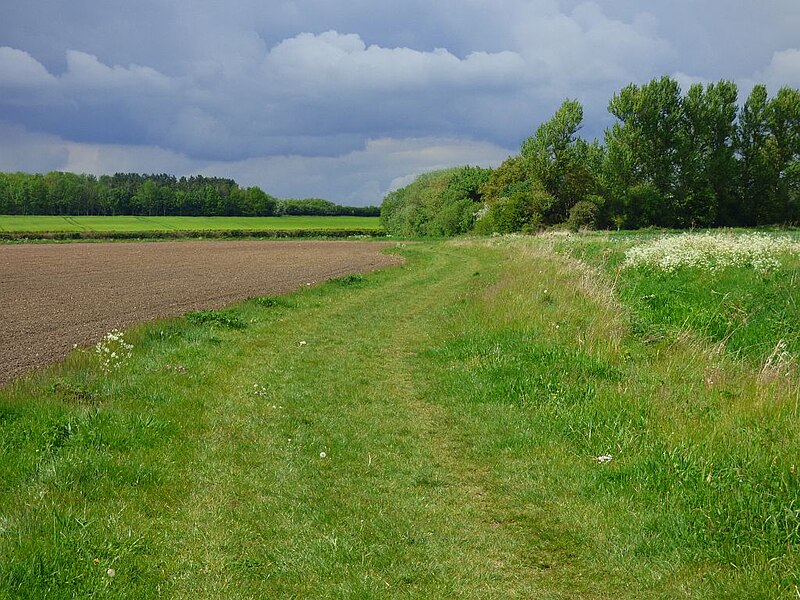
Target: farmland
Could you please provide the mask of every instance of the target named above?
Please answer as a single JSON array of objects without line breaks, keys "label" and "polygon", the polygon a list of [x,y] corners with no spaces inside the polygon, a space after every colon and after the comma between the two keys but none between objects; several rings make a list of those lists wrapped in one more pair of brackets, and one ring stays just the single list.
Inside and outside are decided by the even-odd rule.
[{"label": "farmland", "polygon": [[214,242],[188,241],[157,244],[124,243],[105,245],[77,243],[59,247],[51,245],[0,245],[0,282],[0,313],[4,334],[0,339],[0,384],[19,372],[63,358],[75,343],[82,346],[95,342],[107,331],[157,317],[178,316],[189,310],[216,308],[257,295],[284,293],[306,284],[392,264],[396,259],[378,253],[383,245],[348,242],[246,242],[236,241]]},{"label": "farmland", "polygon": [[138,326],[124,333],[131,357],[121,351],[110,367],[93,347],[71,353],[65,362],[0,389],[0,595],[11,597],[67,597],[570,598],[794,598],[800,581],[800,443],[798,439],[798,310],[794,289],[800,265],[795,240],[751,243],[752,253],[731,254],[729,237],[703,239],[695,246],[670,246],[651,235],[550,235],[419,243],[390,250],[406,262],[371,274],[345,276],[286,295],[256,298],[234,306]]},{"label": "farmland", "polygon": [[342,216],[326,217],[312,216],[248,217],[201,217],[117,216],[113,217],[95,216],[34,216],[0,215],[0,232],[17,233],[65,232],[72,233],[90,232],[127,233],[170,232],[257,231],[279,230],[284,231],[308,230],[312,231],[343,230],[378,230],[378,218]]}]

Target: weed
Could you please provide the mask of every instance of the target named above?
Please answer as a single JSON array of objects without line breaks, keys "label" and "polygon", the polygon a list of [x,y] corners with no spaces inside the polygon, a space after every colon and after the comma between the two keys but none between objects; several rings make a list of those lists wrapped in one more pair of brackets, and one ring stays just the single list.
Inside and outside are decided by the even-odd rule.
[{"label": "weed", "polygon": [[358,274],[352,274],[346,276],[330,280],[330,284],[339,286],[344,287],[363,287],[367,280],[364,275]]},{"label": "weed", "polygon": [[49,386],[50,393],[61,401],[66,403],[87,404],[91,404],[97,402],[96,392],[92,388],[87,382],[80,381],[76,381],[60,378],[52,382]]},{"label": "weed", "polygon": [[208,310],[206,311],[188,312],[185,316],[191,323],[199,325],[218,325],[227,328],[240,330],[247,328],[247,323],[240,318],[239,316],[228,310]]},{"label": "weed", "polygon": [[95,355],[99,358],[101,369],[107,373],[113,370],[118,370],[129,361],[132,355],[133,346],[125,341],[124,335],[121,331],[114,329],[105,335],[103,339],[96,343],[95,348]]}]

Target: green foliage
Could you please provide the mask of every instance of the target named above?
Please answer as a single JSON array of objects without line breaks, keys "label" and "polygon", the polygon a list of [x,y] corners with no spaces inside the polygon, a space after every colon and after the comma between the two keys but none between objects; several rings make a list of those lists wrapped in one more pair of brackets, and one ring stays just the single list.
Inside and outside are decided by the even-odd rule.
[{"label": "green foliage", "polygon": [[252,299],[252,302],[259,306],[267,308],[281,307],[285,307],[289,305],[289,301],[285,297],[279,296],[266,296],[262,297],[256,297]]},{"label": "green foliage", "polygon": [[583,229],[595,229],[598,224],[600,214],[600,210],[597,203],[587,200],[581,200],[571,207],[567,224],[571,230],[576,231]]},{"label": "green foliage", "polygon": [[352,274],[330,280],[328,284],[341,287],[363,287],[367,282],[367,278],[361,274]]},{"label": "green foliage", "polygon": [[118,173],[112,176],[103,175],[98,179],[91,175],[53,172],[46,175],[18,173],[0,173],[0,214],[17,215],[131,215],[154,216],[263,216],[286,215],[337,216],[379,216],[379,209],[373,206],[361,207],[341,206],[323,199],[279,200],[256,187],[240,188],[232,179],[198,176],[176,178],[166,174],[143,175],[130,173]]},{"label": "green foliage", "polygon": [[495,169],[491,171],[485,183],[482,185],[480,190],[485,203],[490,205],[503,197],[506,197],[513,193],[523,191],[530,187],[523,160],[521,156],[517,155],[509,157]]},{"label": "green foliage", "polygon": [[373,206],[356,207],[346,206],[341,206],[327,200],[316,198],[307,198],[305,199],[292,199],[278,200],[275,209],[275,213],[281,215],[303,215],[326,216],[379,216],[380,212],[380,208]]},{"label": "green foliage", "polygon": [[[543,122],[523,144],[518,155],[509,157],[497,168],[481,175],[476,194],[453,185],[446,194],[448,171],[421,178],[414,184],[387,196],[382,207],[382,222],[389,233],[407,236],[448,236],[463,232],[473,225],[478,233],[521,231],[563,223],[580,227],[569,215],[574,205],[595,212],[582,202],[592,202],[599,211],[583,221],[602,227],[656,227],[679,228],[779,224],[800,222],[800,90],[784,87],[770,100],[764,85],[756,85],[741,111],[737,109],[738,88],[730,81],[691,86],[684,96],[677,81],[666,76],[638,86],[631,83],[611,98],[607,109],[618,120],[605,132],[605,145],[580,139],[579,133],[583,120],[583,106],[576,100],[565,100],[550,120]],[[468,200],[485,205],[475,211]]]},{"label": "green foliage", "polygon": [[722,81],[704,87],[699,84],[692,85],[683,101],[684,119],[679,159],[680,177],[675,221],[682,226],[711,226],[715,224],[731,225],[736,223],[736,195],[735,122],[737,111],[737,87],[733,82]]},{"label": "green foliage", "polygon": [[596,143],[592,145],[579,138],[577,134],[583,122],[583,107],[577,100],[566,100],[551,119],[540,126],[534,135],[522,144],[520,155],[526,178],[534,181],[556,200],[541,214],[546,223],[553,224],[566,221],[571,207],[591,194],[596,194],[599,190],[597,178],[602,160],[602,150]]},{"label": "green foliage", "polygon": [[381,205],[381,224],[387,233],[407,237],[437,237],[457,235],[469,231],[475,222],[475,216],[482,205],[482,187],[489,177],[489,169],[467,166],[423,174],[409,185],[388,194]]},{"label": "green foliage", "polygon": [[507,197],[503,197],[490,204],[485,214],[477,221],[475,231],[479,234],[524,232],[528,233],[537,231],[545,225],[544,215],[548,214],[557,200],[545,191],[540,189],[528,192],[516,192]]}]

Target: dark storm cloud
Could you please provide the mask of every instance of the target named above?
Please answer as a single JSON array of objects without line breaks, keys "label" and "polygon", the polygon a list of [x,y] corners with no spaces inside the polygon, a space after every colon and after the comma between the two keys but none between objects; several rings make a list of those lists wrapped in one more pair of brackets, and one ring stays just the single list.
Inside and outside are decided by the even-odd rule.
[{"label": "dark storm cloud", "polygon": [[[757,80],[773,85],[800,85],[800,43],[795,39],[800,11],[795,2],[657,1],[608,0],[604,3],[545,0],[403,2],[302,0],[293,2],[153,0],[135,3],[103,0],[34,0],[5,7],[0,30],[0,123],[15,135],[0,137],[0,169],[144,170],[162,160],[163,170],[202,171],[212,169],[287,195],[319,194],[338,199],[381,193],[413,173],[452,161],[495,164],[518,146],[567,97],[577,97],[586,107],[585,135],[600,136],[610,120],[605,108],[611,94],[630,81],[640,82],[667,73],[685,82],[734,78],[745,87]],[[280,170],[292,174],[290,183],[275,181]],[[394,150],[409,147],[414,159]]]}]

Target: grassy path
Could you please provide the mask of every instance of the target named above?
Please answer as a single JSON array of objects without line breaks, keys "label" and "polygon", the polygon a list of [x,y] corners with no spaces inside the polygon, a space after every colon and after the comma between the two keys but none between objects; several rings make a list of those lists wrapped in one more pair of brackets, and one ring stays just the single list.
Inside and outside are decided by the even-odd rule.
[{"label": "grassy path", "polygon": [[[676,394],[691,379],[684,370],[673,376],[650,370],[662,360],[629,339],[621,309],[607,287],[573,262],[535,246],[453,243],[405,247],[406,265],[366,276],[345,278],[283,298],[255,301],[196,320],[152,325],[131,334],[135,357],[119,371],[103,377],[90,355],[75,355],[65,368],[0,392],[0,598],[108,597],[113,598],[578,598],[776,597],[776,590],[789,591],[798,566],[791,547],[766,562],[766,551],[746,563],[727,532],[705,532],[690,521],[697,512],[681,490],[686,474],[657,463],[673,446],[694,451],[693,442],[657,398],[666,381]],[[612,451],[615,460],[604,467],[594,457]],[[703,500],[703,510],[728,509]]]}]

